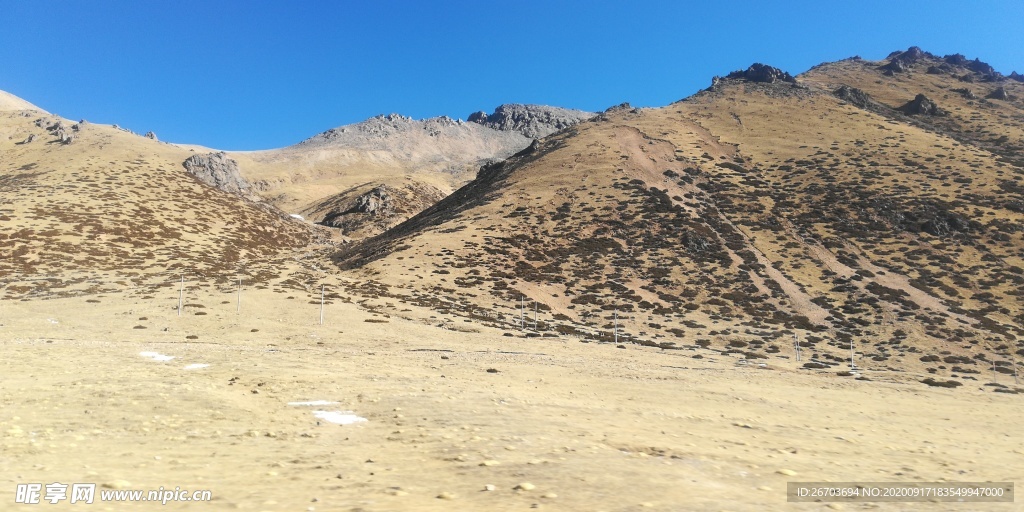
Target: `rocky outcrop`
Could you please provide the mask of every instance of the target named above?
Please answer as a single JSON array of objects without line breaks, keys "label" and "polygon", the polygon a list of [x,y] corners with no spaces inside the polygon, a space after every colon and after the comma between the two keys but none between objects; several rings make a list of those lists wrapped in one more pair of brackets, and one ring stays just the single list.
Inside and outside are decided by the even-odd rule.
[{"label": "rocky outcrop", "polygon": [[888,74],[908,72],[913,65],[926,58],[935,58],[935,56],[922,50],[918,47],[914,46],[903,52],[894,52],[888,56],[889,62],[879,67]]},{"label": "rocky outcrop", "polygon": [[367,193],[357,197],[355,206],[351,209],[350,213],[365,213],[371,215],[382,215],[394,212],[394,205],[389,187],[385,185],[380,185]]},{"label": "rocky outcrop", "polygon": [[364,238],[378,234],[402,222],[444,198],[445,194],[433,186],[417,182],[408,182],[398,187],[381,184],[374,185],[368,190],[364,187],[356,188],[326,199],[307,211],[307,217],[322,218],[318,223],[325,226],[339,229],[344,236],[355,238]]},{"label": "rocky outcrop", "polygon": [[899,108],[900,111],[909,115],[916,115],[939,116],[944,115],[945,111],[939,108],[933,101],[923,94],[918,94],[914,99]]},{"label": "rocky outcrop", "polygon": [[537,105],[505,104],[496,108],[492,114],[481,111],[472,114],[468,117],[468,121],[502,131],[512,131],[520,133],[529,138],[541,138],[579,123],[595,116],[594,113],[563,108]]},{"label": "rocky outcrop", "polygon": [[236,161],[227,157],[226,153],[221,152],[202,155],[194,155],[183,162],[184,168],[191,174],[195,176],[201,181],[211,186],[228,192],[245,196],[249,193],[251,186],[241,175]]},{"label": "rocky outcrop", "polygon": [[156,135],[153,131],[148,131],[144,136],[155,141],[159,141]]},{"label": "rocky outcrop", "polygon": [[759,63],[755,63],[745,70],[738,70],[730,73],[724,78],[731,79],[740,79],[757,83],[774,83],[779,82],[796,83],[796,79],[792,75],[777,68],[767,65]]},{"label": "rocky outcrop", "polygon": [[63,145],[68,145],[74,142],[78,136],[78,124],[68,128],[60,119],[46,128],[49,133],[56,137],[56,141]]},{"label": "rocky outcrop", "polygon": [[877,105],[871,97],[866,93],[859,89],[845,85],[843,85],[833,92],[833,95],[840,99],[863,109],[869,109]]},{"label": "rocky outcrop", "polygon": [[965,88],[958,88],[950,90],[959,94],[965,99],[971,100],[978,99],[974,92],[969,89]]},{"label": "rocky outcrop", "polygon": [[1015,71],[1014,71],[1006,78],[1019,82],[1024,82],[1024,74],[1019,74]]},{"label": "rocky outcrop", "polygon": [[1000,86],[992,92],[985,97],[991,99],[1001,100],[1005,101],[1009,99],[1009,96],[1004,87]]}]

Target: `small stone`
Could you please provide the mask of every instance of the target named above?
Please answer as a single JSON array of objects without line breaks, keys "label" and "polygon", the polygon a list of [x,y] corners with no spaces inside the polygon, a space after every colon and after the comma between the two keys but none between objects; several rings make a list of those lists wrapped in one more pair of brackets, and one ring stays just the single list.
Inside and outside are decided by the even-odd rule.
[{"label": "small stone", "polygon": [[526,482],[519,484],[513,488],[515,490],[530,491],[535,489],[536,488],[534,484]]},{"label": "small stone", "polygon": [[763,491],[772,491],[772,488],[768,486],[761,486],[756,489]]},{"label": "small stone", "polygon": [[495,460],[485,460],[478,465],[483,466],[495,466],[500,464],[500,462]]},{"label": "small stone", "polygon": [[436,497],[439,499],[449,500],[453,500],[457,497],[454,493],[446,492],[442,492]]},{"label": "small stone", "polygon": [[494,491],[496,490],[496,486],[492,484],[488,484],[484,486],[484,491]]},{"label": "small stone", "polygon": [[788,469],[782,469],[775,472],[778,474],[788,476],[796,476],[798,473],[795,471]]},{"label": "small stone", "polygon": [[127,489],[132,487],[131,482],[124,480],[113,480],[113,481],[104,483],[100,486],[104,488],[119,490],[117,489]]},{"label": "small stone", "polygon": [[838,503],[831,503],[825,506],[830,509],[837,510],[843,510],[843,505]]},{"label": "small stone", "polygon": [[542,498],[553,499],[558,497],[558,495],[554,493],[546,493],[541,496]]}]

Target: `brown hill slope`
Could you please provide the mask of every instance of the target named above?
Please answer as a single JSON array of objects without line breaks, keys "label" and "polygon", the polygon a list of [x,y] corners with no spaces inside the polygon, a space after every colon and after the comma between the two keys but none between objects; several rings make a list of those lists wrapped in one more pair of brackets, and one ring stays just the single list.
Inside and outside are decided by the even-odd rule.
[{"label": "brown hill slope", "polygon": [[[946,106],[973,123],[970,136],[951,136],[952,127],[898,109],[922,94],[943,98],[928,87],[958,88],[962,82],[951,74],[911,73],[897,76],[906,91],[877,97],[862,108],[835,94],[843,83],[870,93],[867,83],[887,79],[881,64],[848,61],[821,66],[792,83],[758,67],[717,80],[713,88],[665,108],[646,110],[620,108],[547,139],[506,162],[483,169],[477,180],[417,217],[338,256],[343,268],[358,267],[377,284],[376,293],[492,319],[515,322],[514,302],[524,296],[541,311],[540,330],[582,331],[610,340],[618,323],[636,341],[672,347],[700,345],[753,358],[791,356],[795,336],[818,366],[845,365],[854,350],[858,366],[873,369],[924,368],[943,377],[969,378],[986,366],[1009,372],[1022,352],[1022,257],[1020,165],[986,148],[976,132],[983,127],[999,139],[997,118],[1021,119],[1021,83],[1000,81],[1009,97],[996,109],[965,103]],[[1018,133],[1008,129],[1003,146],[1020,144]]]},{"label": "brown hill slope", "polygon": [[293,250],[307,245],[316,234],[308,227],[267,206],[242,199],[203,184],[184,169],[183,162],[195,153],[190,150],[144,138],[110,126],[73,122],[37,111],[0,111],[0,243],[4,256],[0,262],[7,298],[86,290],[100,290],[112,286],[139,285],[183,272],[219,281],[245,276],[263,281],[278,276],[281,262]]}]

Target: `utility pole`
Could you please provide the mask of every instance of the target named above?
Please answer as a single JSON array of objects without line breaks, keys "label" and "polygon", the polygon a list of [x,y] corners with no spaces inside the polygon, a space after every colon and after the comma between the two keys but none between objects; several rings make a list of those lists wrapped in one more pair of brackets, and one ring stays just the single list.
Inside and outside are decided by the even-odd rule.
[{"label": "utility pole", "polygon": [[179,318],[182,314],[183,300],[183,288],[184,278],[182,272],[181,276],[179,292],[178,313]]},{"label": "utility pole", "polygon": [[534,301],[534,318],[533,327],[535,331],[537,330],[538,320],[538,306],[536,301]]},{"label": "utility pole", "polygon": [[324,309],[324,291],[325,285],[322,284],[321,289],[321,294],[320,315],[320,325],[323,325]]},{"label": "utility pole", "polygon": [[236,314],[240,313],[240,301],[241,293],[242,279],[240,278],[239,277],[238,282],[237,302],[236,305]]}]

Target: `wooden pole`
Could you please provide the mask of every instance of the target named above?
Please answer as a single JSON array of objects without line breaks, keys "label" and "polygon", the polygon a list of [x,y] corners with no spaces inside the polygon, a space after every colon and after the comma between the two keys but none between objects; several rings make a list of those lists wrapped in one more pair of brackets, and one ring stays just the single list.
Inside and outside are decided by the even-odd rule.
[{"label": "wooden pole", "polygon": [[322,284],[321,290],[320,319],[320,325],[323,325],[324,309],[324,293],[325,285]]},{"label": "wooden pole", "polygon": [[618,330],[617,313],[617,309],[615,309],[614,311],[613,309],[614,323],[614,340],[617,345],[618,342]]},{"label": "wooden pole", "polygon": [[855,355],[855,351],[854,342],[851,338],[850,343],[850,365],[851,371],[852,371],[856,370],[855,361],[854,362]]},{"label": "wooden pole", "polygon": [[182,315],[183,299],[183,288],[184,278],[182,272],[180,283],[179,294],[178,311],[177,313],[179,317]]},{"label": "wooden pole", "polygon": [[242,279],[240,278],[239,277],[238,282],[237,302],[236,305],[236,314],[241,312],[240,311],[240,301],[241,293]]},{"label": "wooden pole", "polygon": [[525,332],[525,297],[521,295],[521,309],[520,322],[521,330]]},{"label": "wooden pole", "polygon": [[536,300],[534,303],[535,308],[534,309],[534,323],[533,321],[535,331],[537,330],[538,320],[538,306]]}]

